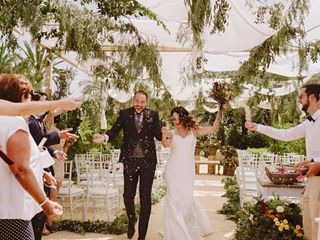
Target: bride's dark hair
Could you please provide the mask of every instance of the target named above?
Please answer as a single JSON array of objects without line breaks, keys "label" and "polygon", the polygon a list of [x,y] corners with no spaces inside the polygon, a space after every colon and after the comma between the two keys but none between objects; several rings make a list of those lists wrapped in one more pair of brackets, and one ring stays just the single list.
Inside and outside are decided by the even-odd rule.
[{"label": "bride's dark hair", "polygon": [[194,128],[194,129],[198,128],[198,126],[191,116],[189,116],[189,112],[183,107],[181,106],[177,106],[171,110],[171,115],[172,117],[173,113],[177,113],[179,117],[181,124],[185,127],[190,130],[190,129]]}]

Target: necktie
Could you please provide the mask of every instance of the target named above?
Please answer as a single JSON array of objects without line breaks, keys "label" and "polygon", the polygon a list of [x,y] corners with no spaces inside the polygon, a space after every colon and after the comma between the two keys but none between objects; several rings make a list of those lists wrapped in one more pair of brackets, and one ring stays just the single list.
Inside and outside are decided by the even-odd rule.
[{"label": "necktie", "polygon": [[308,115],[310,116],[307,116],[307,119],[310,121],[315,122],[315,121],[312,116]]},{"label": "necktie", "polygon": [[143,121],[143,117],[142,113],[138,114],[136,112],[135,117],[135,122],[138,133],[139,132],[141,131]]}]

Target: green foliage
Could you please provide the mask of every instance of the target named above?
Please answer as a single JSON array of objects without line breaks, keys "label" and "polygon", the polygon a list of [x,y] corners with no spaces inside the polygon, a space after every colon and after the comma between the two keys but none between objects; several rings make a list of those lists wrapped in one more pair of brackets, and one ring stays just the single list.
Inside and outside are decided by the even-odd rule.
[{"label": "green foliage", "polygon": [[225,167],[231,167],[235,168],[237,167],[239,163],[238,161],[238,157],[236,149],[233,146],[229,145],[225,144],[227,145],[223,145],[220,149],[222,156],[220,163]]},{"label": "green foliage", "polygon": [[[287,142],[282,141],[273,139],[268,137],[266,137],[269,146],[268,150],[277,154],[282,155],[285,153],[292,152],[298,153],[304,155],[306,154],[305,149],[305,140],[304,138],[293,141]],[[281,129],[285,129],[293,127],[292,124],[286,123],[288,124],[278,125],[274,125],[273,127]]]},{"label": "green foliage", "polygon": [[56,86],[56,90],[53,95],[52,98],[55,99],[59,99],[64,98],[70,95],[70,85],[75,76],[75,73],[73,69],[54,69],[55,75],[53,76],[53,80]]},{"label": "green foliage", "polygon": [[274,239],[293,240],[304,239],[302,227],[302,219],[301,210],[299,206],[293,203],[286,202],[277,198],[271,200],[265,201],[259,198],[256,204],[246,204],[239,214],[240,219],[238,220],[235,235],[236,240],[252,239],[253,240],[265,240]]},{"label": "green foliage", "polygon": [[226,177],[222,179],[222,183],[224,183],[224,187],[226,190],[226,194],[223,196],[227,198],[227,202],[223,204],[222,208],[218,210],[219,215],[220,214],[225,214],[229,220],[237,221],[239,217],[238,215],[241,208],[240,205],[239,191],[239,187],[236,180],[236,177]]},{"label": "green foliage", "polygon": [[236,148],[239,149],[244,149],[247,147],[247,143],[245,138],[243,134],[239,131],[239,126],[235,124],[230,124],[229,127],[227,135],[227,139],[226,140],[227,144],[231,145]]},{"label": "green foliage", "polygon": [[245,142],[247,143],[247,147],[256,148],[263,148],[268,146],[268,142],[265,136],[259,133],[255,132],[248,132],[247,136],[246,134],[245,137]]},{"label": "green foliage", "polygon": [[24,52],[25,57],[21,57],[21,63],[24,67],[24,73],[30,81],[31,81],[34,88],[40,90],[43,82],[46,68],[49,64],[46,50],[38,46],[37,44],[34,49],[28,42],[24,41],[24,48],[22,48],[23,54]]},{"label": "green foliage", "polygon": [[[73,2],[38,0],[34,0],[26,2],[22,0],[16,1],[3,1],[0,5],[0,12],[1,16],[0,25],[1,39],[6,42],[9,47],[13,48],[17,46],[15,38],[13,34],[13,29],[20,27],[24,28],[31,33],[34,39],[39,43],[43,39],[56,39],[56,44],[51,50],[53,54],[59,55],[61,51],[75,51],[78,55],[80,59],[97,58],[101,59],[106,62],[104,68],[113,70],[99,72],[103,79],[113,80],[114,86],[124,89],[130,85],[131,81],[141,75],[143,70],[147,70],[149,76],[155,83],[155,85],[159,85],[160,81],[159,64],[159,55],[155,49],[154,45],[150,44],[141,36],[136,28],[131,21],[128,21],[128,16],[143,17],[147,17],[155,21],[161,26],[166,29],[164,23],[157,19],[155,14],[135,0],[107,1],[92,1],[88,0],[78,1],[83,5],[81,6],[71,3]],[[121,51],[116,54],[104,54],[102,46],[108,44],[113,44],[115,32],[119,34],[123,38],[117,40],[122,47],[117,50]],[[39,84],[39,79],[43,73],[41,72],[30,73],[30,79],[36,78],[35,83]],[[98,13],[87,9],[84,5],[88,3],[96,5]]]},{"label": "green foliage", "polygon": [[96,233],[109,234],[122,234],[126,232],[127,228],[127,218],[125,214],[121,214],[111,223],[110,223],[103,221],[83,221],[85,222],[79,221],[75,221],[65,220],[57,222],[54,223],[53,227],[53,231],[68,231],[78,233],[92,232]]},{"label": "green foliage", "polygon": [[18,55],[10,49],[4,44],[0,44],[0,73],[11,73],[16,72],[18,60]]},{"label": "green foliage", "polygon": [[195,45],[201,46],[202,43],[201,36],[205,27],[210,25],[211,29],[211,34],[218,32],[225,32],[225,26],[227,23],[228,16],[228,12],[230,8],[228,1],[224,0],[220,0],[216,1],[212,10],[211,2],[204,0],[185,0],[185,5],[189,8],[188,15],[188,22],[191,27],[193,33],[194,41]]},{"label": "green foliage", "polygon": [[258,154],[264,153],[269,151],[268,150],[267,148],[266,148],[248,148],[247,151],[251,153]]},{"label": "green foliage", "polygon": [[273,61],[277,55],[283,54],[287,53],[291,41],[294,40],[299,43],[300,59],[299,67],[300,71],[306,67],[307,62],[306,58],[308,54],[315,56],[317,56],[319,52],[317,48],[312,45],[314,47],[309,48],[310,44],[309,43],[303,44],[305,35],[303,26],[305,17],[309,10],[309,1],[291,0],[288,9],[283,2],[279,2],[271,6],[262,6],[255,12],[257,17],[257,23],[268,23],[270,27],[276,30],[277,32],[258,46],[252,49],[248,60],[244,62],[240,68],[237,78],[238,84],[245,82],[249,82],[257,86],[264,82],[263,80],[266,70]]},{"label": "green foliage", "polygon": [[161,199],[165,196],[167,191],[166,186],[160,186],[160,187],[153,191],[151,197],[151,201],[152,205],[159,203]]}]

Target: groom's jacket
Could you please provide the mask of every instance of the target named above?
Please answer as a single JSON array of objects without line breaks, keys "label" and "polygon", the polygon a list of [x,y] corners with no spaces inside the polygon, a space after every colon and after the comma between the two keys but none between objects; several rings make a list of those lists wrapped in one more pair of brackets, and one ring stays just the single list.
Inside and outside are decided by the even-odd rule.
[{"label": "groom's jacket", "polygon": [[121,129],[123,129],[123,143],[121,147],[120,161],[125,163],[128,158],[132,156],[135,148],[138,142],[140,142],[143,151],[146,158],[150,161],[156,162],[156,151],[154,139],[155,138],[160,141],[162,137],[161,127],[158,114],[157,112],[150,109],[145,109],[143,112],[143,120],[142,127],[140,132],[138,132],[135,123],[134,109],[133,107],[126,109],[121,109],[119,115],[115,123],[112,128],[105,133],[109,136],[109,141],[112,141],[118,134]]}]

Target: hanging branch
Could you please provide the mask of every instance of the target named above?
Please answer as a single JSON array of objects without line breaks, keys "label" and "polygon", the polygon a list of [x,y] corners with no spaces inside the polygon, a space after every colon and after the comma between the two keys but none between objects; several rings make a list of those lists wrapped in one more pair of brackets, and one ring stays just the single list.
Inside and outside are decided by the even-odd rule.
[{"label": "hanging branch", "polygon": [[202,43],[202,36],[201,36],[203,32],[205,27],[208,26],[212,29],[210,33],[213,34],[217,32],[224,32],[228,17],[228,11],[231,9],[227,0],[217,0],[212,11],[211,1],[203,0],[185,0],[185,4],[188,8],[188,22],[191,27],[193,34],[193,41],[196,46],[201,47]]}]

